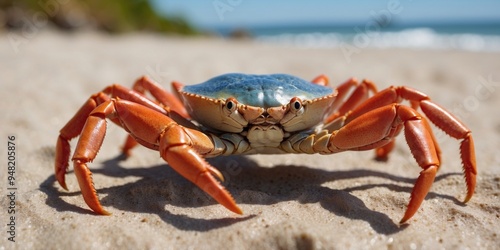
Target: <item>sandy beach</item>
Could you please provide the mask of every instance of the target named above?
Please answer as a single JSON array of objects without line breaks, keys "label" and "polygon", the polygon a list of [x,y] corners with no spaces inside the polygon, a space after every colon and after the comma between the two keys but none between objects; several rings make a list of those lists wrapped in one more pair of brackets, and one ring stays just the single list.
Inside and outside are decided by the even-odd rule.
[{"label": "sandy beach", "polygon": [[[0,33],[0,95],[1,171],[0,176],[1,212],[0,249],[326,249],[497,249],[500,244],[500,138],[500,53],[447,50],[377,49],[360,48],[348,56],[339,48],[301,48],[260,43],[251,40],[231,41],[214,38],[187,38],[142,34],[112,36],[90,32],[67,34],[50,31],[39,31],[27,37],[19,33]],[[417,213],[407,224],[400,225],[413,183],[421,170],[412,158],[403,136],[398,137],[397,146],[386,163],[373,160],[374,152],[347,152],[328,156],[314,155],[263,155],[220,157],[209,160],[227,177],[224,184],[245,213],[241,216],[231,213],[174,171],[155,152],[142,147],[134,149],[130,158],[123,160],[119,151],[127,133],[112,124],[97,158],[90,166],[101,202],[112,216],[98,216],[88,208],[82,197],[72,169],[66,177],[69,191],[65,191],[56,183],[53,166],[56,141],[59,131],[89,96],[116,82],[129,87],[141,75],[148,75],[168,89],[173,79],[189,85],[202,82],[214,76],[231,72],[259,74],[286,73],[310,80],[320,74],[329,75],[333,87],[351,77],[372,79],[380,89],[393,85],[406,85],[420,90],[461,118],[472,131],[475,140],[478,170],[476,193],[467,205],[462,203],[466,191],[462,173],[458,142],[435,129],[443,154],[443,163],[432,189]],[[15,150],[15,172],[8,173],[8,152]],[[16,148],[7,149],[10,140]],[[14,176],[13,183],[8,182],[8,176]]]}]

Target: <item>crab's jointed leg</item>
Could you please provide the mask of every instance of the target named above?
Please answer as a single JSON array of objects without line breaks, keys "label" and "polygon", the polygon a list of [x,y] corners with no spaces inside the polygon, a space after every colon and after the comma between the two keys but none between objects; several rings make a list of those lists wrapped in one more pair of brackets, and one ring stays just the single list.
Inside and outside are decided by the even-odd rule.
[{"label": "crab's jointed leg", "polygon": [[320,75],[313,79],[311,82],[318,85],[323,86],[328,86],[329,84],[329,80],[328,76],[327,76],[323,74],[321,75]]},{"label": "crab's jointed leg", "polygon": [[231,196],[225,189],[214,177],[222,178],[222,174],[203,159],[199,153],[208,152],[214,148],[210,139],[200,132],[182,127],[169,117],[161,113],[136,103],[123,100],[111,99],[101,104],[90,113],[80,136],[73,158],[75,172],[84,198],[91,209],[100,214],[109,214],[101,205],[98,199],[87,164],[95,159],[98,151],[102,144],[106,130],[106,119],[118,120],[125,130],[131,134],[135,140],[146,147],[159,150],[161,157],[167,160],[170,166],[183,176],[198,186],[231,211],[241,214],[241,210],[236,204]]},{"label": "crab's jointed leg", "polygon": [[[138,79],[135,83],[133,89],[128,88],[118,84],[114,84],[107,87],[100,92],[93,95],[82,106],[68,123],[61,129],[56,146],[56,153],[55,168],[56,178],[63,188],[67,189],[65,182],[65,175],[68,167],[68,163],[70,155],[70,148],[69,141],[74,138],[80,135],[86,120],[92,110],[104,102],[113,98],[118,98],[134,102],[142,105],[174,118],[178,117],[178,120],[182,120],[186,121],[182,125],[189,127],[189,122],[183,118],[188,118],[187,113],[181,102],[175,96],[171,94],[149,78],[145,76]],[[130,150],[138,144],[129,134],[121,150],[126,156],[130,155]],[[145,96],[145,91],[149,91],[154,98],[156,102],[152,101]],[[115,119],[110,119],[120,127],[121,123]]]},{"label": "crab's jointed leg", "polygon": [[[132,90],[144,96],[147,90],[154,98],[157,104],[166,110],[171,117],[180,116],[179,121],[190,117],[180,100],[175,96],[163,88],[158,84],[146,76],[144,76],[138,79],[137,79],[132,88]],[[128,135],[122,149],[123,154],[128,157],[131,153],[130,154],[131,149],[135,147],[137,143],[130,134]]]},{"label": "crab's jointed leg", "polygon": [[348,112],[353,109],[357,106],[364,101],[369,98],[371,92],[374,94],[378,92],[375,84],[367,80],[363,80],[360,84],[356,78],[351,78],[336,88],[337,94],[336,98],[332,105],[332,109],[337,111],[336,112],[327,117],[324,121],[325,125],[339,117],[344,116]]},{"label": "crab's jointed leg", "polygon": [[391,87],[376,94],[344,116],[344,126],[337,131],[333,132],[329,140],[328,147],[331,152],[336,152],[350,150],[364,150],[376,148],[383,148],[398,134],[403,126],[405,136],[411,152],[419,165],[423,169],[414,186],[406,212],[401,221],[402,224],[414,215],[430,189],[440,165],[440,150],[426,118],[422,116],[413,108],[399,104],[402,99],[409,100],[415,108],[420,107],[430,121],[449,135],[461,141],[460,149],[467,189],[467,193],[464,202],[468,201],[472,196],[474,192],[477,174],[473,141],[470,130],[456,118],[443,108],[432,102],[428,96],[415,90],[405,87]]},{"label": "crab's jointed leg", "polygon": [[182,103],[176,96],[167,91],[158,84],[145,75],[136,81],[133,86],[132,89],[137,92],[143,94],[148,90],[158,103],[163,107],[169,109],[169,111],[173,111],[185,118],[189,118],[189,115]]},{"label": "crab's jointed leg", "polygon": [[[332,110],[336,111],[327,117],[323,122],[326,124],[325,129],[331,131],[339,129],[341,125],[345,124],[346,114],[360,105],[370,97],[370,94],[376,94],[378,91],[376,85],[371,81],[364,79],[360,84],[356,78],[351,78],[336,88],[337,94],[336,98],[332,106]],[[395,145],[395,139],[391,139],[387,144],[375,149],[376,157],[377,160],[386,161],[390,152],[391,152]]]},{"label": "crab's jointed leg", "polygon": [[[140,117],[147,117],[150,113],[154,113],[149,119],[161,117],[170,121],[165,124],[178,124],[168,117],[177,115],[179,120],[183,120],[185,110],[174,96],[169,94],[147,78],[143,77],[137,80],[133,90],[127,88],[117,84],[109,86],[99,93],[92,95],[73,117],[61,130],[56,145],[55,168],[56,179],[63,188],[67,190],[65,177],[71,152],[69,142],[73,138],[81,135],[73,160],[76,175],[86,202],[96,212],[102,214],[108,214],[99,203],[91,178],[91,173],[85,163],[94,159],[101,145],[105,130],[106,118],[121,126],[138,118],[129,116],[133,113],[127,112],[118,113],[111,103],[123,105],[132,103],[134,107],[145,109],[145,113]],[[123,149],[125,154],[138,143],[136,139],[151,148],[157,149],[159,145],[154,145],[133,134],[128,136]],[[193,144],[196,149],[205,150],[210,147],[210,139],[198,132],[191,132],[190,136],[196,136]],[[217,196],[215,186],[221,186],[214,179],[211,183],[210,178],[206,176],[197,180],[199,185],[204,185],[204,189],[210,189],[211,196]],[[228,195],[224,189],[219,198],[220,202],[226,204],[232,211],[241,212],[238,208],[225,197],[224,192]],[[201,161],[207,170],[221,180],[222,174],[204,161]],[[145,90],[149,90],[158,103],[153,102],[143,95]],[[185,119],[182,125],[190,123]],[[142,121],[147,125],[146,119]],[[173,108],[168,106],[173,104]],[[123,100],[133,101],[128,102]]]},{"label": "crab's jointed leg", "polygon": [[69,122],[60,130],[60,134],[57,140],[56,146],[55,159],[55,175],[57,180],[62,187],[67,190],[67,187],[65,181],[65,176],[68,166],[71,150],[69,142],[72,138],[77,137],[81,132],[88,116],[99,104],[109,100],[109,97],[103,93],[99,93],[90,97],[87,101],[77,112]]},{"label": "crab's jointed leg", "polygon": [[[141,94],[118,84],[114,84],[105,88],[104,90],[91,96],[82,106],[77,112],[66,124],[60,131],[60,134],[57,140],[56,146],[55,165],[55,171],[56,179],[63,188],[67,190],[65,180],[65,176],[68,166],[69,159],[71,154],[69,141],[73,138],[78,137],[81,133],[87,118],[92,111],[98,106],[106,101],[110,100],[112,97],[116,97],[134,102],[145,106],[162,113],[167,114],[167,111],[150,100]],[[115,119],[111,120],[119,126],[121,126],[120,122]]]}]

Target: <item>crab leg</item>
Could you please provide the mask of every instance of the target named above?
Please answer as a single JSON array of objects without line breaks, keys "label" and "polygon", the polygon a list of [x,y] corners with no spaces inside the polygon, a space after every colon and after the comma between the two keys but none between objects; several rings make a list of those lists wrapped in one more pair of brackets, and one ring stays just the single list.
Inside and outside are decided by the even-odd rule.
[{"label": "crab leg", "polygon": [[318,85],[323,86],[328,86],[329,84],[329,80],[328,76],[327,76],[323,74],[321,75],[320,75],[313,79],[311,82]]},{"label": "crab leg", "polygon": [[110,99],[109,97],[103,93],[98,93],[91,96],[87,101],[77,112],[69,122],[60,130],[60,134],[57,140],[56,146],[55,159],[55,175],[58,182],[66,191],[67,187],[65,181],[65,176],[68,166],[71,150],[69,142],[72,138],[77,137],[81,132],[84,126],[86,120],[90,113],[100,104]]},{"label": "crab leg", "polygon": [[[170,116],[175,116],[177,113],[180,117],[176,120],[180,120],[189,118],[189,115],[185,108],[179,99],[174,95],[170,93],[164,89],[158,84],[146,76],[144,76],[136,80],[134,84],[132,89],[138,93],[143,94],[147,91],[149,91],[153,97],[157,100],[160,105],[166,109],[168,109]],[[131,135],[127,135],[127,137],[122,150],[125,156],[130,156],[130,151],[138,144],[135,140]],[[170,111],[175,111],[172,114]]]},{"label": "crab leg", "polygon": [[133,86],[133,90],[139,93],[143,94],[148,90],[154,98],[162,105],[177,113],[185,118],[189,118],[189,115],[182,103],[176,96],[170,93],[164,89],[158,84],[145,75],[136,81]]},{"label": "crab leg", "polygon": [[337,131],[333,133],[330,139],[329,148],[334,152],[350,150],[366,150],[376,148],[385,144],[394,137],[400,126],[403,125],[405,129],[405,137],[411,151],[418,164],[423,170],[418,178],[412,191],[409,204],[401,223],[405,222],[415,214],[430,189],[433,182],[440,163],[432,138],[427,127],[421,117],[416,111],[409,107],[398,104],[392,104],[371,111],[358,117]]},{"label": "crab leg", "polygon": [[193,142],[191,137],[192,135],[188,134],[183,127],[175,124],[166,129],[160,137],[160,155],[165,160],[181,175],[195,184],[221,204],[231,211],[242,215],[242,210],[238,207],[231,196],[222,185],[220,185],[213,175],[221,179],[223,178],[222,174],[217,170],[211,166],[205,160],[192,146]]},{"label": "crab leg", "polygon": [[[473,140],[470,131],[465,125],[443,108],[432,102],[427,95],[407,87],[391,87],[378,93],[345,116],[345,126],[339,130],[335,137],[339,136],[337,143],[347,143],[350,137],[354,141],[349,145],[351,149],[359,149],[380,148],[386,150],[379,154],[387,155],[392,145],[387,146],[387,140],[391,140],[401,129],[404,124],[406,138],[413,155],[421,167],[425,169],[421,174],[414,187],[406,213],[401,222],[402,223],[411,218],[418,208],[430,188],[430,180],[434,178],[433,170],[428,170],[431,162],[437,161],[436,170],[439,168],[440,156],[441,151],[426,119],[415,112],[413,119],[419,120],[417,127],[416,122],[409,123],[408,110],[414,110],[408,107],[395,104],[404,99],[409,100],[414,108],[420,107],[430,121],[450,136],[461,141],[460,148],[464,174],[467,188],[467,192],[464,202],[468,202],[474,193],[477,173]],[[379,114],[380,110],[392,105],[398,105],[398,116],[402,121],[399,125],[395,123],[389,128],[375,128],[379,125],[371,123],[378,121],[390,120],[391,116]],[[345,131],[350,132],[354,127],[360,128],[359,133],[364,134],[362,141],[369,144],[357,145],[352,134],[347,135]],[[415,136],[408,136],[409,131],[414,131]],[[433,152],[421,151],[426,148]],[[384,135],[384,138],[376,137]],[[385,134],[379,131],[386,131]],[[341,150],[341,147],[336,149]]]},{"label": "crab leg", "polygon": [[100,204],[96,191],[92,182],[91,173],[86,164],[94,160],[103,141],[106,130],[106,118],[118,120],[122,125],[138,142],[147,147],[160,150],[160,154],[169,164],[175,170],[183,176],[198,186],[231,211],[241,214],[241,210],[236,204],[231,196],[225,189],[214,177],[222,178],[222,174],[203,159],[198,151],[207,152],[213,148],[213,144],[208,137],[199,132],[182,127],[169,117],[163,114],[139,104],[123,100],[111,99],[100,105],[92,111],[88,117],[82,132],[73,157],[75,171],[84,199],[91,209],[100,214],[105,215],[109,214]]},{"label": "crab leg", "polygon": [[[461,140],[460,149],[463,167],[467,188],[467,194],[464,200],[465,203],[472,197],[475,188],[477,171],[475,158],[474,145],[471,132],[464,124],[445,109],[431,101],[428,96],[416,90],[402,86],[400,87],[391,87],[380,92],[359,106],[350,113],[346,119],[345,123],[348,123],[357,117],[374,109],[380,107],[393,103],[397,103],[404,99],[409,100],[414,108],[420,107],[430,121],[447,134],[456,139]],[[423,123],[430,133],[439,158],[441,151],[427,121]]]},{"label": "crab leg", "polygon": [[[69,141],[73,138],[77,137],[81,133],[87,118],[92,111],[98,106],[104,102],[109,100],[113,97],[117,97],[135,102],[150,108],[151,109],[167,114],[165,110],[139,93],[117,84],[115,84],[105,88],[104,90],[91,96],[82,106],[66,125],[60,130],[60,134],[57,140],[56,146],[55,165],[55,171],[56,179],[63,188],[67,190],[67,187],[65,181],[65,175],[67,171],[71,151],[70,148]],[[131,147],[131,143],[135,145],[136,141],[130,142],[128,140],[124,148],[124,152],[126,155]],[[115,119],[111,120],[119,126],[121,126],[120,122]]]},{"label": "crab leg", "polygon": [[[342,84],[336,89],[338,93],[336,99],[332,105],[332,109],[337,111],[325,119],[324,123],[328,123],[344,115],[364,101],[369,98],[369,92],[377,93],[377,89],[375,85],[371,81],[363,80],[360,84],[356,78],[351,78]],[[351,91],[352,89],[352,93],[345,100],[345,98]]]}]

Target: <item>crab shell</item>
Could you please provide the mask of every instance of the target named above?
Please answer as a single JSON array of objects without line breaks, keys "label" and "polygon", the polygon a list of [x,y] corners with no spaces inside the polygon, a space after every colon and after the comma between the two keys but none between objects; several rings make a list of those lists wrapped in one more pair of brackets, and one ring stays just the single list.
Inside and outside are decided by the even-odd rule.
[{"label": "crab shell", "polygon": [[319,85],[294,76],[283,74],[261,75],[250,75],[233,73],[215,77],[205,82],[195,85],[184,86],[179,84],[174,84],[175,89],[191,117],[200,124],[211,129],[225,132],[240,133],[247,127],[251,125],[279,125],[286,132],[291,132],[310,129],[324,120],[325,116],[331,112],[331,108],[336,96],[336,91],[331,88]]}]

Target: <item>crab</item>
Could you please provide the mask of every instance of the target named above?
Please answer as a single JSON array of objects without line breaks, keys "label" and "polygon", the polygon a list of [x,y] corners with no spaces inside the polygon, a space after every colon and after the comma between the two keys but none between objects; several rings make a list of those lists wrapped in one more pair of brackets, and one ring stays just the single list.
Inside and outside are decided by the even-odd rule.
[{"label": "crab", "polygon": [[[159,152],[161,157],[177,172],[203,190],[219,203],[236,214],[243,213],[228,191],[218,182],[224,180],[222,173],[204,159],[223,155],[248,154],[332,154],[344,151],[375,150],[376,159],[386,160],[395,143],[395,137],[403,130],[411,153],[422,170],[413,187],[407,207],[400,223],[406,223],[417,211],[430,189],[440,165],[441,150],[431,129],[429,121],[450,136],[460,141],[460,152],[467,190],[464,203],[470,200],[474,192],[477,173],[473,139],[470,131],[462,122],[432,100],[425,94],[405,86],[393,86],[378,92],[375,84],[368,80],[358,81],[353,77],[335,88],[329,87],[329,79],[324,75],[320,75],[310,82],[288,74],[252,75],[233,73],[215,77],[201,84],[185,86],[178,82],[172,81],[173,95],[146,76],[138,79],[131,89],[114,84],[91,96],[61,130],[57,140],[55,162],[55,175],[59,184],[66,190],[65,176],[70,158],[70,139],[80,136],[72,159],[74,171],[85,202],[96,214],[109,215],[100,203],[87,164],[95,159],[104,139],[108,119],[129,132],[122,150],[128,157],[132,148],[139,144]],[[410,104],[402,104],[404,99]],[[421,110],[425,116],[416,111]]]}]

